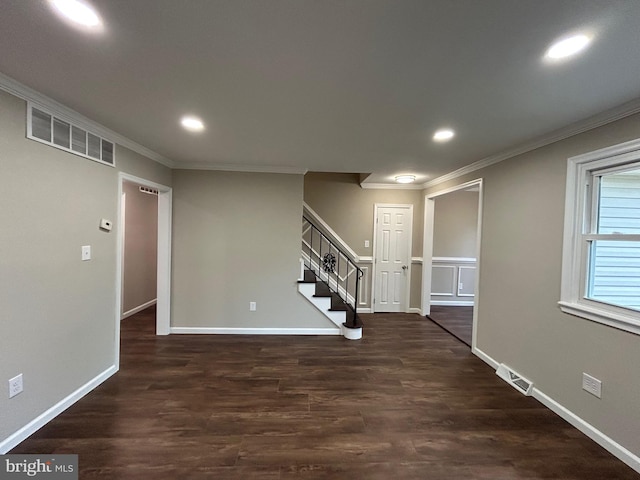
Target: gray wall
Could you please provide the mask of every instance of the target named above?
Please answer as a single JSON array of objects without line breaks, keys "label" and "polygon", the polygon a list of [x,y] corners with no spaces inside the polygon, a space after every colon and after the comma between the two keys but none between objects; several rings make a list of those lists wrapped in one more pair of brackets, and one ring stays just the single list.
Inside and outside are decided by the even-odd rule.
[{"label": "gray wall", "polygon": [[[360,256],[373,256],[374,216],[374,207],[375,203],[400,204],[413,204],[412,257],[422,257],[424,213],[424,199],[421,190],[397,189],[361,189],[360,184],[360,174],[323,173],[311,172],[304,176],[304,201]],[[411,274],[410,307],[419,308],[421,299],[421,279],[422,273],[421,264],[413,264]],[[365,240],[369,240],[369,248],[364,247]],[[368,285],[370,290],[370,278]]]},{"label": "gray wall", "polygon": [[[330,328],[334,325],[297,292],[296,282],[300,275],[303,177],[299,175],[174,170],[173,229],[172,327],[279,328]],[[249,312],[250,301],[257,301],[257,311]]]},{"label": "gray wall", "polygon": [[125,230],[123,276],[123,296],[122,313],[128,312],[156,299],[157,281],[156,273],[157,269],[157,230],[158,196],[141,192],[138,185],[130,182],[124,182],[123,192],[125,193]]},{"label": "gray wall", "polygon": [[[432,188],[430,193],[480,177],[484,178],[482,238],[479,285],[477,347],[500,363],[505,363],[533,381],[540,390],[636,454],[640,454],[640,423],[638,419],[640,392],[637,370],[640,363],[640,338],[636,335],[562,313],[556,304],[560,296],[561,262],[567,157],[569,157],[640,137],[640,116],[636,115],[516,157]],[[589,373],[603,381],[603,396],[600,400],[581,389],[581,372]]]},{"label": "gray wall", "polygon": [[475,258],[476,254],[478,206],[478,192],[468,191],[457,191],[435,198],[434,221],[433,257],[462,257]]},{"label": "gray wall", "polygon": [[[117,221],[118,169],[164,184],[171,182],[171,170],[117,145],[117,168],[112,168],[25,138],[26,126],[26,105],[24,101],[4,92],[0,91],[0,243],[0,383],[5,389],[8,379],[20,373],[24,374],[24,392],[10,400],[5,393],[0,396],[0,442],[114,364],[116,307],[115,293],[117,224],[110,234],[98,229],[101,217]],[[92,245],[93,260],[86,262],[80,261],[82,245]]]},{"label": "gray wall", "polygon": [[[363,189],[359,186],[359,174],[322,173],[310,172],[304,176],[304,201],[323,218],[326,223],[360,256],[373,256],[373,238],[374,232],[373,225],[374,207],[375,203],[400,204],[413,204],[413,223],[412,256],[418,257],[422,255],[423,215],[423,196],[421,190],[397,189]],[[369,248],[364,247],[364,240],[370,240]]]}]

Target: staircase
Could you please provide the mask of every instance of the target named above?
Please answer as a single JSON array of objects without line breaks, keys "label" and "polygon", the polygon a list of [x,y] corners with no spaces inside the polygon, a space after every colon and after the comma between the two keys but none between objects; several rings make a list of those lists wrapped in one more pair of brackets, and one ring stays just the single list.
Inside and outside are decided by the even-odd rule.
[{"label": "staircase", "polygon": [[306,298],[341,330],[342,335],[348,339],[356,340],[362,338],[362,322],[357,313],[359,283],[363,273],[361,269],[307,218],[303,216],[301,276],[298,282],[298,290]]}]

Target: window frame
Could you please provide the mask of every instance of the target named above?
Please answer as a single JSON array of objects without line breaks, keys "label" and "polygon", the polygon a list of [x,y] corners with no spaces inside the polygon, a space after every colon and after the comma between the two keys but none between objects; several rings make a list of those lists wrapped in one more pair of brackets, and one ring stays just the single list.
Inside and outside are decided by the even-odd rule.
[{"label": "window frame", "polygon": [[640,235],[630,234],[621,235],[609,234],[595,234],[590,231],[597,214],[597,195],[594,195],[595,186],[594,175],[625,169],[636,163],[640,166],[640,139],[638,139],[569,158],[567,164],[564,233],[562,259],[562,275],[560,300],[558,304],[561,310],[566,313],[640,335],[640,312],[587,298],[588,276],[589,240],[595,240],[601,237],[640,241]]}]

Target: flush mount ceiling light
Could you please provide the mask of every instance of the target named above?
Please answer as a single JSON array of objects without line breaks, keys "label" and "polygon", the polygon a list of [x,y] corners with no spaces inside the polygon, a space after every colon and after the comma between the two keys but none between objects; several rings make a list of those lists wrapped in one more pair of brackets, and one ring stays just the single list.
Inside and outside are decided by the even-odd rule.
[{"label": "flush mount ceiling light", "polygon": [[591,42],[591,38],[584,34],[579,34],[568,37],[566,37],[556,42],[549,47],[545,54],[545,58],[553,60],[561,59],[572,56],[584,50]]},{"label": "flush mount ceiling light", "polygon": [[187,130],[193,132],[200,132],[204,130],[204,126],[203,122],[199,118],[192,116],[183,116],[180,122],[183,127]]},{"label": "flush mount ceiling light", "polygon": [[405,184],[412,183],[415,181],[416,177],[415,175],[399,175],[395,177],[395,181],[398,183]]},{"label": "flush mount ceiling light", "polygon": [[103,26],[102,20],[96,10],[87,3],[81,0],[49,0],[50,4],[54,7],[55,11],[66,20],[72,22],[72,24],[92,30],[101,30]]},{"label": "flush mount ceiling light", "polygon": [[441,129],[437,131],[436,131],[433,136],[433,140],[437,142],[445,142],[449,140],[454,137],[455,134],[453,130],[449,129]]}]

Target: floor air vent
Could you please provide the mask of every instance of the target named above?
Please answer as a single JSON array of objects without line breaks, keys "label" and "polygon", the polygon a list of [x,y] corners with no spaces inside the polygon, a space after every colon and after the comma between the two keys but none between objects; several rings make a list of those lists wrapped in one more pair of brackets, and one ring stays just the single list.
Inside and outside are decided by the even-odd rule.
[{"label": "floor air vent", "polygon": [[520,375],[504,364],[500,364],[496,372],[497,375],[515,388],[522,393],[528,396],[531,396],[533,388],[533,383]]}]

